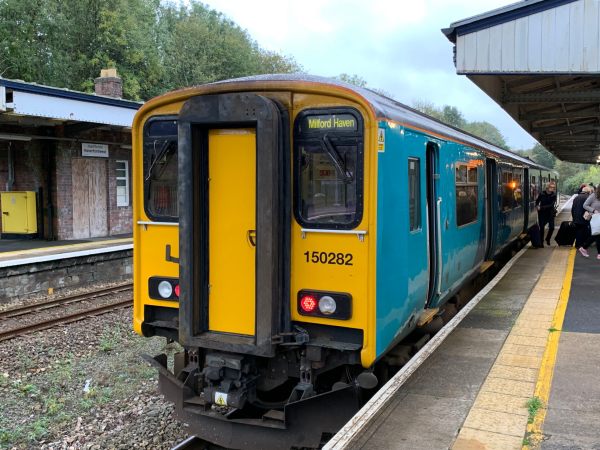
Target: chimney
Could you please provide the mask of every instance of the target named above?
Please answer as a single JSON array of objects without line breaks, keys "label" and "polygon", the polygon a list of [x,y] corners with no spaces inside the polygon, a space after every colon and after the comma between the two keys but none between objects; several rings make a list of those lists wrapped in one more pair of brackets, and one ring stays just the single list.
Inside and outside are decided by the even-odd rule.
[{"label": "chimney", "polygon": [[96,94],[122,99],[122,79],[117,74],[116,68],[110,68],[108,69],[102,69],[99,77],[94,80]]}]

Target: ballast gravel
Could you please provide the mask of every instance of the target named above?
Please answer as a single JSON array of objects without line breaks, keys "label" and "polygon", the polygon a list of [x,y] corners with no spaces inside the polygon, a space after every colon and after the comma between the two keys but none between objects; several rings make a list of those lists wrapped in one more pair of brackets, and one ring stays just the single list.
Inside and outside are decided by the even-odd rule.
[{"label": "ballast gravel", "polygon": [[167,344],[163,337],[143,338],[132,331],[132,307],[120,310],[16,338],[0,343],[0,449],[169,449],[188,436],[187,428],[174,417],[173,408],[158,392],[156,371],[140,358],[141,354],[175,353],[177,344]]}]

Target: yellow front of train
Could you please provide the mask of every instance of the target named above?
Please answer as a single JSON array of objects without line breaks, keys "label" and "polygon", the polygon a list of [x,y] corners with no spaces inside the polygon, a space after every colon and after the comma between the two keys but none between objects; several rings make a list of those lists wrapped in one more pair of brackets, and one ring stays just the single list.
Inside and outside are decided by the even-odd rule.
[{"label": "yellow front of train", "polygon": [[[134,121],[134,329],[145,336],[159,335],[179,341],[186,350],[176,357],[174,369],[169,372],[164,354],[151,361],[159,368],[161,391],[176,404],[177,412],[199,436],[217,444],[237,448],[280,448],[317,446],[323,433],[334,432],[357,407],[357,385],[370,386],[374,379],[369,369],[375,361],[375,238],[368,232],[375,229],[375,207],[377,123],[370,105],[353,90],[321,80],[287,79],[274,76],[212,84],[171,93],[146,103]],[[347,412],[335,416],[324,406],[336,402]]]}]

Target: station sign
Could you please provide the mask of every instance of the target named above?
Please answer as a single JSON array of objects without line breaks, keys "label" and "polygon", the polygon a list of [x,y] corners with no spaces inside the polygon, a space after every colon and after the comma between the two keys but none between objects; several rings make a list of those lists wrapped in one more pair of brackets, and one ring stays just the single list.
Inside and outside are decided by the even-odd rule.
[{"label": "station sign", "polygon": [[86,143],[82,143],[82,157],[94,157],[109,158],[109,146],[106,144]]}]

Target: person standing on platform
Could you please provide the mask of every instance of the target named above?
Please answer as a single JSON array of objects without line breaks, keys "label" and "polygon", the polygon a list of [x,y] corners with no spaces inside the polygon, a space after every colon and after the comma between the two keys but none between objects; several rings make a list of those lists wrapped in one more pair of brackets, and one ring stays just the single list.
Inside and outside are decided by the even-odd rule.
[{"label": "person standing on platform", "polygon": [[575,225],[576,233],[575,247],[578,249],[584,245],[588,240],[590,236],[590,229],[589,221],[585,220],[583,216],[585,211],[584,206],[585,201],[587,200],[591,193],[591,188],[584,184],[581,189],[582,192],[575,197],[573,201],[571,210],[572,220]]},{"label": "person standing on platform", "polygon": [[546,223],[549,226],[547,235],[545,240],[547,245],[550,246],[550,242],[555,226],[554,227],[555,208],[557,199],[556,192],[556,186],[552,181],[546,184],[546,189],[539,194],[535,202],[536,208],[538,212],[538,220],[540,231],[540,235],[543,239]]},{"label": "person standing on platform", "polygon": [[[591,194],[583,204],[583,208],[587,211],[593,214],[600,213],[600,193],[596,192]],[[579,248],[579,252],[585,257],[589,257],[589,254],[587,250],[590,245],[595,242],[598,253],[597,257],[600,261],[600,235],[595,235],[597,236],[592,236]]]}]

